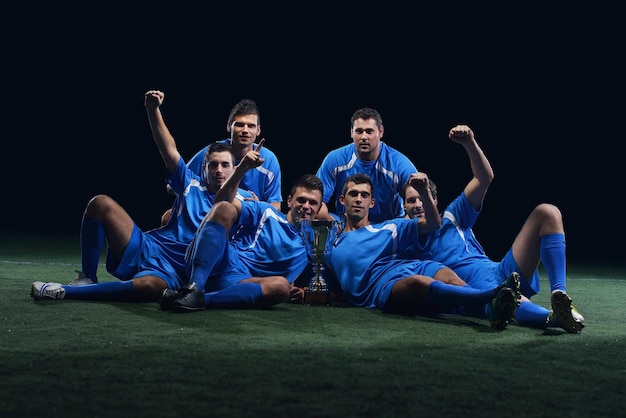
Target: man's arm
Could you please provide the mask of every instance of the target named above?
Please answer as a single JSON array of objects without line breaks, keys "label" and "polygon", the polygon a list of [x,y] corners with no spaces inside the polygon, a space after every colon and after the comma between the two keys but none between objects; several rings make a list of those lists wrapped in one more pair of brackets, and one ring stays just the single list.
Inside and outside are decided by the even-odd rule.
[{"label": "man's arm", "polygon": [[327,204],[324,202],[321,203],[320,209],[318,213],[315,217],[315,219],[320,220],[335,220],[335,218],[329,212]]},{"label": "man's arm", "polygon": [[488,160],[477,143],[473,131],[466,125],[457,125],[449,131],[449,138],[455,142],[461,144],[465,149],[470,160],[473,176],[463,191],[475,210],[479,210],[483,204],[484,198],[489,187],[494,178],[493,170]]},{"label": "man's arm", "polygon": [[157,90],[151,90],[145,93],[144,101],[151,130],[153,137],[169,173],[173,173],[176,168],[181,157],[173,137],[164,122],[160,108],[164,100],[164,93]]}]

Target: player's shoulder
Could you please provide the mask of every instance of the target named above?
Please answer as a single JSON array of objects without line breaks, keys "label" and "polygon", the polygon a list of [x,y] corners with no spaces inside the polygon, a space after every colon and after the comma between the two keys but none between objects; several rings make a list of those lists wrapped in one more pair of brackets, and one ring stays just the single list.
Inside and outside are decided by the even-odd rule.
[{"label": "player's shoulder", "polygon": [[402,162],[411,166],[414,166],[413,162],[410,159],[406,154],[399,150],[381,141],[380,145],[381,153],[381,158],[384,160],[390,160],[398,162]]},{"label": "player's shoulder", "polygon": [[406,155],[401,151],[385,142],[381,141],[380,140],[380,144],[381,152],[386,152],[390,154],[399,155],[406,157]]},{"label": "player's shoulder", "polygon": [[[263,146],[259,152],[261,156],[267,160],[269,158],[273,159],[277,159],[276,153],[270,149],[264,146]],[[257,147],[255,145],[255,151]]]}]

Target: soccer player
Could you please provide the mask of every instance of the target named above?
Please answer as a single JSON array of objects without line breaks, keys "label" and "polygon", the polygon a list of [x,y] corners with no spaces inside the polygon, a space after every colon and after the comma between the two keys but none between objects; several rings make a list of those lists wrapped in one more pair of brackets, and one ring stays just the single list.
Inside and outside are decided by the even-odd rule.
[{"label": "soccer player", "polygon": [[[337,276],[347,301],[352,304],[368,308],[378,308],[388,313],[422,314],[447,308],[466,306],[483,309],[482,318],[488,318],[492,327],[500,330],[505,328],[509,318],[518,303],[519,282],[514,281],[503,286],[494,286],[489,289],[474,289],[468,286],[450,269],[438,262],[397,257],[415,245],[419,245],[419,236],[439,228],[441,220],[431,201],[425,204],[425,217],[411,220],[396,218],[379,223],[371,223],[368,218],[369,210],[375,206],[374,189],[371,179],[365,174],[354,174],[347,179],[340,197],[346,215],[345,226],[330,254],[328,264]],[[418,191],[427,188],[427,176],[423,173],[416,173],[410,182]]]},{"label": "soccer player", "polygon": [[[375,200],[379,203],[370,210],[370,221],[375,223],[403,216],[403,203],[400,194],[403,186],[409,181],[410,175],[418,172],[413,163],[402,153],[383,142],[384,128],[382,118],[377,110],[370,108],[362,108],[353,113],[351,120],[350,136],[354,142],[329,152],[323,160],[316,174],[324,182],[324,204],[318,216],[319,219],[333,219],[328,210],[334,209],[334,213],[340,216],[344,214],[344,208],[340,198],[341,191],[347,178],[352,174],[361,173],[367,174],[374,184]],[[334,195],[334,208],[329,209],[328,205]]]},{"label": "soccer player", "polygon": [[[249,99],[242,99],[234,105],[229,114],[225,130],[230,133],[230,138],[216,141],[228,143],[232,146],[236,157],[235,164],[236,166],[247,153],[252,150],[257,150],[258,145],[256,141],[261,132],[261,122],[259,110],[255,102]],[[277,156],[267,147],[263,146],[258,149],[264,161],[262,165],[246,172],[240,183],[240,188],[246,190],[258,199],[268,202],[280,212],[282,203],[281,178],[281,168]],[[194,172],[201,176],[203,159],[206,147],[199,151],[187,162],[187,166]],[[161,222],[163,226],[169,219],[170,209],[162,217]]]},{"label": "soccer player", "polygon": [[[513,273],[521,276],[521,302],[513,315],[519,325],[542,328],[559,327],[570,333],[579,333],[584,326],[584,318],[575,308],[566,290],[566,262],[564,226],[560,210],[552,204],[542,203],[536,206],[526,220],[511,247],[501,261],[493,261],[485,254],[472,229],[482,209],[485,195],[494,177],[492,167],[477,142],[473,131],[466,125],[457,125],[450,130],[448,135],[451,140],[463,146],[469,158],[473,176],[459,196],[443,211],[441,227],[423,239],[424,246],[418,256],[438,261],[451,268],[471,287],[483,289],[498,285]],[[407,218],[420,218],[423,214],[423,201],[432,199],[437,205],[437,187],[431,180],[429,188],[419,192],[408,183],[403,194]],[[538,268],[540,261],[546,270],[551,290],[551,311],[533,303],[529,299],[540,290]]]},{"label": "soccer player", "polygon": [[[205,154],[201,178],[187,168],[163,119],[160,108],[164,100],[164,92],[150,89],[145,95],[144,102],[155,142],[160,152],[169,174],[167,181],[176,193],[171,221],[164,227],[145,232],[141,231],[127,212],[109,196],[97,195],[88,202],[81,224],[81,253],[82,269],[77,278],[68,285],[57,283],[33,282],[30,295],[35,299],[67,299],[140,302],[158,301],[165,288],[177,289],[187,282],[185,273],[186,251],[203,219],[213,205],[216,193],[233,172],[235,157],[230,144],[211,143]],[[106,239],[107,247],[106,270],[121,281],[99,283],[97,275],[98,263]],[[237,198],[252,197],[241,190]]]},{"label": "soccer player", "polygon": [[[186,312],[214,308],[247,308],[266,307],[296,297],[302,297],[302,290],[290,284],[301,274],[309,263],[304,243],[297,224],[299,219],[313,219],[320,209],[323,192],[323,186],[320,179],[310,173],[295,180],[287,200],[289,211],[285,215],[266,202],[251,200],[244,201],[234,198],[239,182],[246,170],[255,168],[260,162],[257,151],[250,151],[242,160],[229,180],[222,186],[217,198],[220,202],[215,205],[205,219],[188,251],[188,269],[189,283],[179,291],[165,291],[160,302],[161,308],[165,310],[170,309],[175,312]],[[229,239],[227,231],[234,231]]]}]

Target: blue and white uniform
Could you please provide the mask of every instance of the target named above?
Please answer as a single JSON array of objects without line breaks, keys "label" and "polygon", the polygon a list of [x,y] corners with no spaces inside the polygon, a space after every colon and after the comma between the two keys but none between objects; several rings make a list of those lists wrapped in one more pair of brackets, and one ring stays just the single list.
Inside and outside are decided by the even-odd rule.
[{"label": "blue and white uniform", "polygon": [[296,227],[289,223],[285,214],[278,211],[265,201],[243,201],[240,216],[236,224],[231,229],[232,233],[219,266],[213,272],[206,284],[206,291],[214,291],[223,289],[251,277],[284,276],[290,282],[296,279],[304,270],[309,262],[303,240]]},{"label": "blue and white uniform", "polygon": [[418,245],[418,219],[409,220],[401,218],[396,218],[384,222],[370,225],[340,234],[328,258],[328,266],[332,269],[340,284],[347,301],[352,304],[369,308],[378,308],[383,309],[390,295],[393,285],[399,280],[412,275],[419,274],[431,277],[438,271],[445,266],[438,262],[404,258],[397,257],[413,245]]},{"label": "blue and white uniform", "polygon": [[[277,157],[275,153],[263,146],[260,151],[260,156],[265,160],[262,165],[246,172],[240,182],[240,188],[246,190],[252,191],[261,201],[270,202],[282,202],[281,177],[281,169]],[[202,166],[207,146],[192,157],[187,164],[190,169],[198,175],[202,177]],[[222,139],[215,142],[232,144],[230,139]],[[257,150],[258,144],[254,143],[252,148]],[[236,160],[234,164],[239,164],[240,160]]]},{"label": "blue and white uniform", "polygon": [[359,173],[367,174],[371,179],[374,187],[375,206],[369,210],[369,218],[372,223],[382,222],[389,219],[403,217],[404,215],[403,202],[400,194],[404,185],[409,181],[411,175],[418,172],[413,163],[402,153],[380,141],[380,155],[376,161],[362,161],[358,158],[355,145],[352,143],[336,149],[328,153],[319,168],[316,174],[322,181],[324,185],[324,192],[323,201],[328,204],[334,195],[335,198],[335,212],[340,216],[344,214],[345,208],[338,202],[346,179],[351,175]]},{"label": "blue and white uniform", "polygon": [[[486,289],[498,286],[514,271],[521,274],[510,249],[500,262],[494,261],[489,258],[475,236],[472,229],[480,213],[474,209],[464,192],[446,208],[442,215],[442,224],[437,230],[423,238],[423,247],[417,247],[417,257],[439,261],[454,270],[460,278],[470,286],[477,289]],[[521,280],[521,291],[525,296],[529,297],[539,292],[539,276],[536,270],[530,280]]]},{"label": "blue and white uniform", "polygon": [[[171,289],[178,289],[187,282],[185,271],[185,253],[204,217],[213,206],[215,194],[208,190],[203,180],[189,169],[181,158],[175,170],[167,179],[167,183],[171,186],[177,196],[172,209],[172,215],[170,221],[163,227],[144,232],[135,224],[130,241],[119,264],[108,251],[106,265],[108,273],[122,280],[127,280],[148,275],[154,275],[163,279]],[[252,197],[249,193],[239,189],[237,198]]]}]

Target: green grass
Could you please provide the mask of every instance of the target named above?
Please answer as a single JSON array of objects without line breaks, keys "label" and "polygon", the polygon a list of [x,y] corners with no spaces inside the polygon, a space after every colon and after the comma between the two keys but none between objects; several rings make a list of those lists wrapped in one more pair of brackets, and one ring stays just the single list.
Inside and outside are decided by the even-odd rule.
[{"label": "green grass", "polygon": [[[212,310],[181,315],[160,311],[157,304],[136,304],[65,301],[34,302],[29,295],[32,280],[69,282],[80,267],[78,239],[62,237],[36,238],[3,237],[0,246],[0,417],[185,417],[206,416],[233,417],[289,416],[386,417],[610,417],[622,415],[626,394],[626,306],[626,273],[623,269],[591,266],[569,266],[568,290],[587,325],[580,335],[565,334],[560,330],[538,330],[511,325],[502,332],[492,330],[486,321],[455,316],[431,318],[386,315],[374,310],[337,305],[329,307],[282,304],[267,310]],[[540,293],[533,300],[549,307],[549,294]],[[115,280],[101,268],[101,280]]]}]

